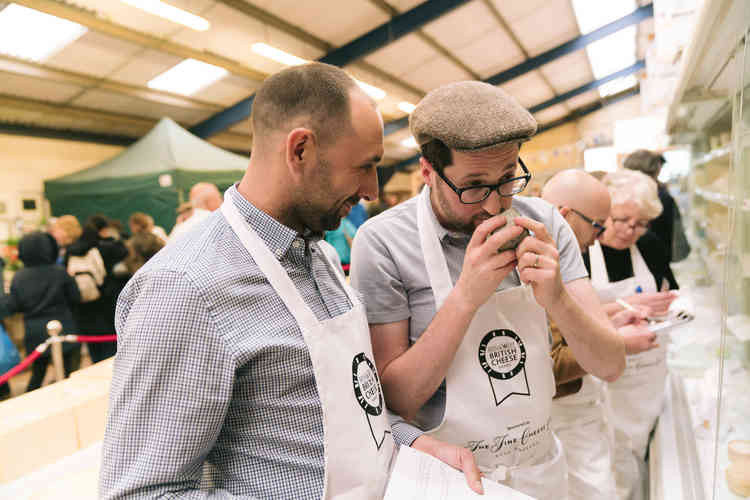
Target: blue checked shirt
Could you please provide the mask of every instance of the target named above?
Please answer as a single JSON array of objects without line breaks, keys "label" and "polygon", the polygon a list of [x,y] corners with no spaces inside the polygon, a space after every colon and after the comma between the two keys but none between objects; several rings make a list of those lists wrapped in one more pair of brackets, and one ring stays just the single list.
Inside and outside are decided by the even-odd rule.
[{"label": "blue checked shirt", "polygon": [[[116,314],[118,348],[111,389],[99,487],[101,498],[205,498],[310,499],[322,497],[324,477],[322,410],[309,354],[298,325],[219,211],[157,254],[130,281],[119,297]],[[227,196],[279,260],[308,305],[320,321],[348,311],[352,306],[313,238],[305,238],[254,207],[232,187]],[[397,442],[410,444],[421,432],[402,424],[393,429]]]}]

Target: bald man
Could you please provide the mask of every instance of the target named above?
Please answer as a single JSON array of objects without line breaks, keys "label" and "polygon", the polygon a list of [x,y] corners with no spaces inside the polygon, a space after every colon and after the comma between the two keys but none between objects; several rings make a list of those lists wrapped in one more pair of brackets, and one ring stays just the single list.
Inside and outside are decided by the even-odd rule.
[{"label": "bald man", "polygon": [[218,209],[222,205],[223,198],[216,185],[206,182],[199,182],[191,187],[189,196],[192,207],[192,213],[189,217],[175,225],[169,237],[171,242],[177,237],[186,233],[210,216],[212,212]]},{"label": "bald man", "polygon": [[[609,437],[610,431],[604,418],[603,383],[600,379],[588,374],[578,363],[554,324],[551,329],[553,336],[552,352],[557,389],[556,398],[553,402],[551,426],[563,444],[568,464],[568,496],[570,500],[601,500],[617,498],[612,462],[613,453]],[[556,206],[575,234],[582,252],[586,251],[602,233],[610,211],[610,197],[606,186],[594,177],[580,170],[563,170],[550,179],[542,191],[542,198]],[[627,354],[640,352],[654,347],[655,335],[647,329],[642,315],[629,313],[619,314],[610,318],[624,338]]]}]

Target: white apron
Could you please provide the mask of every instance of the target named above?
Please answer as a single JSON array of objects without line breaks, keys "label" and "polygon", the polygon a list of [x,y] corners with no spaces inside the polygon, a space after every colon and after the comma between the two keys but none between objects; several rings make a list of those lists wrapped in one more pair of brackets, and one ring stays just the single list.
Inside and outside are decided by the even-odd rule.
[{"label": "white apron", "polygon": [[553,430],[562,443],[568,468],[568,500],[611,500],[616,498],[616,489],[613,471],[611,432],[605,413],[603,382],[590,375],[585,375],[579,392],[553,400],[551,425]]},{"label": "white apron", "polygon": [[[649,435],[663,407],[667,372],[666,345],[662,342],[657,348],[637,354],[626,356],[626,370],[615,382],[607,384],[608,419],[614,429],[615,447],[615,469],[618,487],[626,497],[641,490],[645,466],[644,461]],[[607,271],[600,243],[596,241],[589,249],[592,285],[603,303],[611,302],[634,294],[639,286],[643,293],[657,292],[656,280],[649,270],[636,245],[629,247],[634,276],[617,282],[609,282]],[[631,455],[637,458],[633,463]]]},{"label": "white apron", "polygon": [[[537,304],[529,287],[522,286],[494,293],[476,313],[446,375],[446,406],[443,420],[437,428],[429,432],[439,439],[471,449],[481,470],[490,478],[540,500],[565,500],[567,489],[565,459],[560,445],[550,428],[550,408],[555,387],[545,311]],[[420,240],[429,277],[438,311],[454,286],[429,211],[429,189],[423,189],[418,206],[418,221]]]},{"label": "white apron", "polygon": [[[251,227],[243,219],[232,202],[230,196],[226,196],[221,211],[245,247],[298,323],[309,351],[322,407],[325,470],[323,499],[382,499],[387,483],[389,468],[395,449],[378,375],[374,364],[368,325],[363,305],[338,271],[333,271],[354,307],[348,312],[321,322],[310,309],[277,259]],[[330,258],[326,257],[329,266],[333,268]]]}]

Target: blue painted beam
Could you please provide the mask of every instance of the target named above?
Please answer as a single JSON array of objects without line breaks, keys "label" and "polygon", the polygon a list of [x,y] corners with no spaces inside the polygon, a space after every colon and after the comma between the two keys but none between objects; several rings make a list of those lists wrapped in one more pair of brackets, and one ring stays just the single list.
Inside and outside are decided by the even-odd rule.
[{"label": "blue painted beam", "polygon": [[645,68],[645,60],[638,60],[635,64],[597,80],[593,81],[550,99],[532,107],[528,110],[532,113],[536,113],[542,110],[567,100],[578,95],[597,88],[613,80],[630,75]]},{"label": "blue painted beam", "polygon": [[[616,103],[633,96],[638,95],[641,87],[637,86],[632,89],[623,92],[603,101],[598,101],[591,105],[575,110],[566,116],[543,126],[538,129],[537,134],[547,131],[553,128],[575,120],[608,106]],[[379,176],[385,174],[389,168],[394,172],[403,170],[411,164],[418,162],[421,155],[418,154],[391,165],[381,167],[379,170]],[[393,174],[391,173],[388,178]]]},{"label": "blue painted beam", "polygon": [[582,35],[521,63],[486,79],[485,82],[495,85],[499,85],[519,76],[534,70],[552,61],[581,49],[592,43],[627,27],[638,23],[653,16],[653,4],[648,4],[637,9],[631,13],[588,34]]},{"label": "blue painted beam", "polygon": [[[497,74],[484,80],[488,84],[498,85],[536,69],[558,58],[585,47],[585,46],[624,28],[642,21],[653,16],[653,5],[649,4],[640,8],[625,16],[586,35],[583,35]],[[407,117],[385,124],[385,135],[393,133],[409,125]],[[531,108],[533,113],[579,94],[567,95],[569,92]],[[617,76],[619,72],[603,78],[598,86],[595,81],[586,85],[595,85],[578,93],[581,93],[606,83],[605,79],[610,78],[612,79],[627,75],[624,74]],[[637,64],[621,71],[625,72],[640,64],[641,60]],[[546,104],[554,100],[553,104]]]},{"label": "blue painted beam", "polygon": [[[350,42],[338,48],[334,49],[318,61],[338,66],[343,66],[364,57],[389,44],[462,5],[471,0],[429,0],[410,10],[396,16],[387,22]],[[190,130],[193,134],[206,139],[242,121],[250,116],[254,96],[249,97],[195,125]]]},{"label": "blue painted beam", "polygon": [[376,28],[341,47],[333,50],[318,60],[322,62],[342,67],[356,60],[366,56],[379,49],[416,30],[467,2],[467,0],[432,0],[423,3],[414,8],[395,17]]},{"label": "blue painted beam", "polygon": [[574,121],[580,118],[603,108],[639,94],[640,92],[640,86],[637,86],[629,90],[624,91],[611,97],[582,108],[575,110],[566,116],[558,120],[546,124],[538,129],[537,134],[539,134],[569,122]]}]

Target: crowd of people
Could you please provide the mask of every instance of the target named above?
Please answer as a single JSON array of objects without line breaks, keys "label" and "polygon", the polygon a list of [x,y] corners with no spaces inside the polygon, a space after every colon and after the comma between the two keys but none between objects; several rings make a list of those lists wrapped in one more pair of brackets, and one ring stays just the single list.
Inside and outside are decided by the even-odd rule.
[{"label": "crowd of people", "polygon": [[[286,69],[268,78],[257,91],[252,107],[253,153],[244,177],[221,197],[215,186],[195,186],[164,249],[154,256],[165,237],[144,213],[129,220],[132,236],[124,242],[115,225],[95,216],[77,234],[72,219],[61,217],[51,231],[23,237],[36,259],[14,278],[9,310],[23,310],[19,284],[30,281],[70,309],[67,328],[86,333],[118,332],[118,348],[111,388],[99,486],[102,499],[180,494],[280,498],[382,498],[396,445],[416,448],[463,472],[469,488],[482,494],[482,480],[492,480],[541,500],[641,499],[645,487],[648,438],[662,409],[667,371],[665,346],[649,328],[647,319],[666,314],[678,288],[669,261],[685,253],[684,244],[675,244],[679,210],[656,178],[664,158],[641,150],[600,180],[580,170],[565,170],[552,177],[535,197],[524,196],[532,175],[521,158],[522,144],[537,132],[534,117],[501,89],[479,82],[456,82],[429,92],[410,115],[410,129],[421,150],[419,169],[425,184],[419,194],[366,220],[360,202],[378,199],[377,166],[383,156],[383,123],[374,103],[342,69],[316,62]],[[59,263],[86,257],[96,247],[105,268],[99,299],[81,304],[81,288]],[[30,314],[31,348],[43,322]],[[73,348],[66,356],[66,370],[77,362]],[[342,265],[350,266],[350,282],[346,281]]]},{"label": "crowd of people", "polygon": [[[65,215],[52,219],[45,230],[34,231],[23,235],[18,244],[19,259],[24,265],[14,275],[7,294],[4,286],[0,287],[0,319],[23,312],[24,324],[24,349],[27,355],[48,338],[46,326],[50,320],[61,321],[64,333],[99,336],[115,334],[115,311],[118,297],[128,280],[151,258],[171,240],[175,239],[196,225],[221,204],[221,194],[215,185],[208,183],[198,183],[190,190],[189,213],[185,214],[184,205],[178,212],[175,225],[170,236],[146,213],[134,212],[128,219],[129,233],[120,221],[101,215],[94,215],[88,218],[83,226],[74,215]],[[37,389],[42,385],[51,357],[48,349],[33,365],[26,391]],[[63,355],[65,376],[78,369],[81,362],[81,345],[76,343],[63,343]],[[116,354],[116,342],[86,343],[92,363],[98,362]],[[6,398],[11,394],[7,383],[0,386],[0,398]],[[0,258],[0,269],[5,265]]]}]

